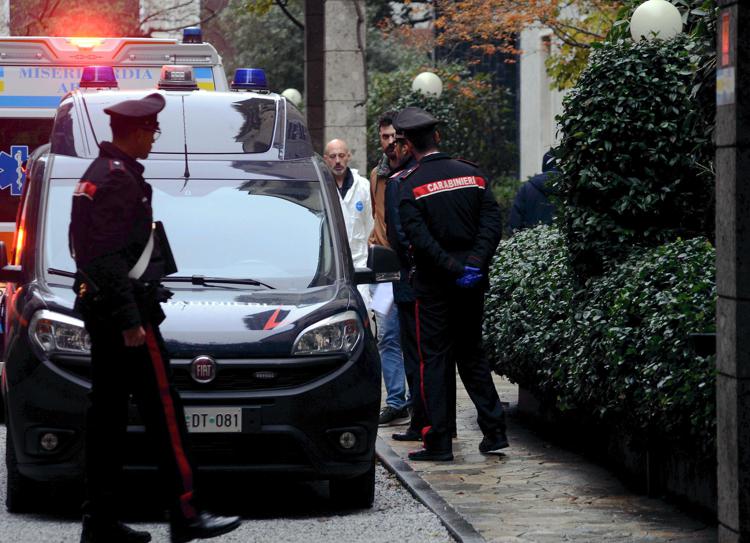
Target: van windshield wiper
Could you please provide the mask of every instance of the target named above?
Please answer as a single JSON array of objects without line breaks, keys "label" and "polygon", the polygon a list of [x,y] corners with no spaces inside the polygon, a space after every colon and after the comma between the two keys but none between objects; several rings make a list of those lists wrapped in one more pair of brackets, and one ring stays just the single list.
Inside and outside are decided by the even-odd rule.
[{"label": "van windshield wiper", "polygon": [[231,278],[207,277],[200,275],[194,275],[192,276],[172,276],[166,277],[161,281],[170,282],[189,282],[194,285],[203,286],[212,286],[212,284],[233,284],[261,286],[271,289],[275,289],[275,287],[263,282],[254,279],[244,278]]},{"label": "van windshield wiper", "polygon": [[47,272],[54,275],[58,275],[71,278],[75,278],[76,276],[75,272],[72,272],[55,268],[48,268]]}]

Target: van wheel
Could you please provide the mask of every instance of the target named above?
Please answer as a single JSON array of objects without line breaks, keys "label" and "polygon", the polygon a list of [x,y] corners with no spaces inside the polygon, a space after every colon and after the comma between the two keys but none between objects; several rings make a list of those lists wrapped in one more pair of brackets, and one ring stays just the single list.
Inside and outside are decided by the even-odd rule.
[{"label": "van wheel", "polygon": [[11,431],[6,427],[6,456],[7,480],[6,509],[11,513],[21,513],[33,511],[34,496],[33,490],[34,482],[21,474],[18,469],[18,464]]},{"label": "van wheel", "polygon": [[334,479],[330,480],[329,485],[330,498],[339,507],[351,509],[362,509],[371,508],[374,501],[375,479],[375,462],[368,471],[361,475],[345,479]]}]

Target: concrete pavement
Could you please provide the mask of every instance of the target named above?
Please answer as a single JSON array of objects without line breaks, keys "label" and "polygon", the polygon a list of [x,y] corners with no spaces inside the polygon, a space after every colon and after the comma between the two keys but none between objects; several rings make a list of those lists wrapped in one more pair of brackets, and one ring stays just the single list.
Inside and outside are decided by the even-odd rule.
[{"label": "concrete pavement", "polygon": [[717,540],[715,527],[691,518],[666,502],[632,493],[610,472],[575,453],[560,449],[526,429],[513,414],[517,399],[517,386],[496,377],[495,382],[502,401],[510,404],[508,434],[511,445],[502,456],[484,456],[477,451],[481,433],[476,423],[474,407],[458,379],[457,404],[458,439],[454,440],[455,461],[450,463],[410,462],[407,457],[408,451],[419,447],[419,443],[396,442],[389,438],[393,432],[405,427],[380,428],[381,446],[386,445],[411,468],[488,542],[505,543],[551,543],[566,542],[595,543],[656,542],[713,543]]}]

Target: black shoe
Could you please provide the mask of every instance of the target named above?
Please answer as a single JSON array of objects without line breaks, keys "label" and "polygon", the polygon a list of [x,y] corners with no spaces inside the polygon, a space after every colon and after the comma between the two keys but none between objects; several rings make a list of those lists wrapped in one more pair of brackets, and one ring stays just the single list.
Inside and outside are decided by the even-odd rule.
[{"label": "black shoe", "polygon": [[509,445],[507,438],[504,432],[489,436],[484,436],[479,446],[479,451],[484,454],[499,453],[501,449],[506,449]]},{"label": "black shoe", "polygon": [[454,457],[451,451],[443,451],[445,452],[422,449],[421,450],[409,452],[408,458],[413,461],[452,461]]},{"label": "black shoe", "polygon": [[147,532],[134,530],[122,523],[117,521],[99,522],[95,520],[92,516],[87,514],[83,518],[83,526],[80,543],[147,543],[151,541],[151,535]]},{"label": "black shoe", "polygon": [[410,421],[410,417],[407,408],[396,409],[390,406],[386,406],[381,411],[379,417],[379,426],[391,426],[405,424]]},{"label": "black shoe", "polygon": [[422,437],[420,432],[412,428],[407,428],[406,432],[400,433],[396,433],[392,434],[392,439],[396,441],[422,441]]},{"label": "black shoe", "polygon": [[220,516],[205,512],[200,512],[197,517],[189,521],[181,521],[178,523],[172,523],[170,527],[171,537],[170,539],[171,543],[185,543],[195,539],[206,539],[215,537],[232,531],[240,526],[240,518],[235,516],[227,517]]}]

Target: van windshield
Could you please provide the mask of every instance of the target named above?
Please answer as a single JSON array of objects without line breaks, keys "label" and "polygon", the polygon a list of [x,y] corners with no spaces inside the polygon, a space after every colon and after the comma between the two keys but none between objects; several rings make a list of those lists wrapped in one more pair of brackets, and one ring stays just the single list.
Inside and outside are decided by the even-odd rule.
[{"label": "van windshield", "polygon": [[[185,184],[185,179],[158,179],[149,181],[153,187],[154,218],[163,222],[178,268],[177,276],[201,275],[207,277],[235,279],[254,279],[283,290],[299,290],[333,284],[336,278],[336,268],[329,224],[319,181],[242,180],[192,180]],[[46,223],[44,229],[45,267],[74,272],[75,265],[68,251],[68,234],[73,190],[77,180],[53,179],[50,184]]]}]

